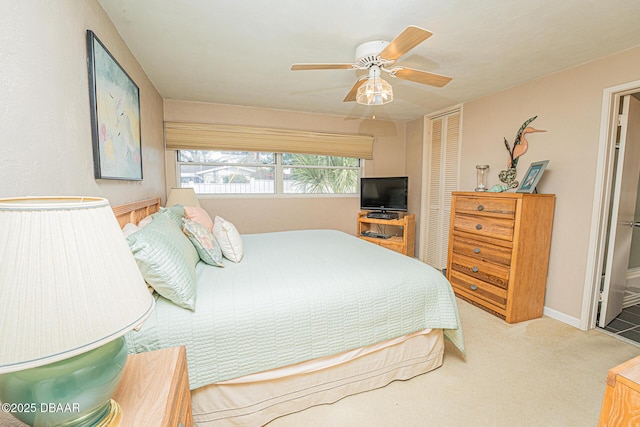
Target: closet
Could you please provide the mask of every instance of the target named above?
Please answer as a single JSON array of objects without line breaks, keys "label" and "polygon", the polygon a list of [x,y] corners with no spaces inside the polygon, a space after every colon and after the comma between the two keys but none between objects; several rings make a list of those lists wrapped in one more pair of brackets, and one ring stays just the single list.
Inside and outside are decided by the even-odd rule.
[{"label": "closet", "polygon": [[452,193],[458,189],[461,140],[461,110],[458,108],[444,113],[425,117],[425,133],[423,166],[422,208],[420,251],[419,258],[424,262],[440,270],[445,270],[447,263],[449,227]]}]

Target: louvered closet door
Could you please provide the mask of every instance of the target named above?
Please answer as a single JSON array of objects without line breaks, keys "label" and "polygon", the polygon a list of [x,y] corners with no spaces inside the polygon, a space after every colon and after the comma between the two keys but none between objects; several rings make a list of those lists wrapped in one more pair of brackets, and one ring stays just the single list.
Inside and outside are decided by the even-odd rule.
[{"label": "louvered closet door", "polygon": [[425,230],[421,246],[422,250],[421,259],[428,264],[440,270],[444,269],[447,264],[449,226],[452,192],[458,190],[459,172],[461,110],[456,110],[439,116],[427,119],[427,134],[425,145],[424,176],[426,180],[423,184],[426,191],[423,198],[423,202],[425,215],[422,230]]}]

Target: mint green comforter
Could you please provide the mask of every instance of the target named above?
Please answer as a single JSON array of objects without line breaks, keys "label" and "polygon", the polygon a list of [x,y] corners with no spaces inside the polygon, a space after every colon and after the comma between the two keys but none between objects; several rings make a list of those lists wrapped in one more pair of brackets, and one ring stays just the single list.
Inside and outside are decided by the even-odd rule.
[{"label": "mint green comforter", "polygon": [[440,272],[421,262],[338,231],[326,230],[309,230],[246,235],[242,236],[245,254],[243,260],[237,264],[227,261],[224,268],[210,266],[200,262],[196,265],[198,280],[195,312],[181,308],[158,296],[155,310],[139,331],[126,335],[131,353],[176,346],[186,345],[190,386],[194,388],[220,381],[341,352],[368,345],[427,328],[443,328],[447,337],[463,351],[462,336],[456,302],[450,285]]}]

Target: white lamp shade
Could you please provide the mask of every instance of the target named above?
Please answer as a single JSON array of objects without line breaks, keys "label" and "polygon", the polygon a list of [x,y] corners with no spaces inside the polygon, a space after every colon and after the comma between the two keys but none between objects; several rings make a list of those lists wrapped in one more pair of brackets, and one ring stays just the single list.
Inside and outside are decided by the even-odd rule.
[{"label": "white lamp shade", "polygon": [[168,197],[167,201],[166,206],[174,206],[178,204],[185,206],[192,207],[196,206],[200,207],[199,201],[193,188],[171,188]]},{"label": "white lamp shade", "polygon": [[0,199],[0,335],[4,343],[0,356],[0,373],[15,371],[43,365],[65,359],[98,347],[119,337],[143,322],[153,309],[154,300],[149,292],[107,200],[87,197],[53,197],[49,198],[30,198]]}]

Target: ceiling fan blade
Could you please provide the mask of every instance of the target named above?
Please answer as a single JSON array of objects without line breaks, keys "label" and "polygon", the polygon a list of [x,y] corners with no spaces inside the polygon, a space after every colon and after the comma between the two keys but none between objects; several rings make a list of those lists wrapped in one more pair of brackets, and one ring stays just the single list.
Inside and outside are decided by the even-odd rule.
[{"label": "ceiling fan blade", "polygon": [[397,68],[390,71],[390,75],[402,79],[437,87],[443,87],[453,79],[450,77],[409,68]]},{"label": "ceiling fan blade", "polygon": [[404,30],[380,52],[379,56],[385,59],[391,60],[395,60],[399,58],[432,35],[432,33],[419,27],[413,26],[409,26]]},{"label": "ceiling fan blade", "polygon": [[356,82],[351,89],[344,99],[343,102],[347,102],[356,101],[356,97],[358,88],[363,84],[366,82],[367,78],[362,78],[357,81]]},{"label": "ceiling fan blade", "polygon": [[291,70],[321,70],[342,69],[358,69],[357,65],[351,64],[334,64],[328,63],[306,64],[303,63],[299,64],[294,64],[291,66]]}]

